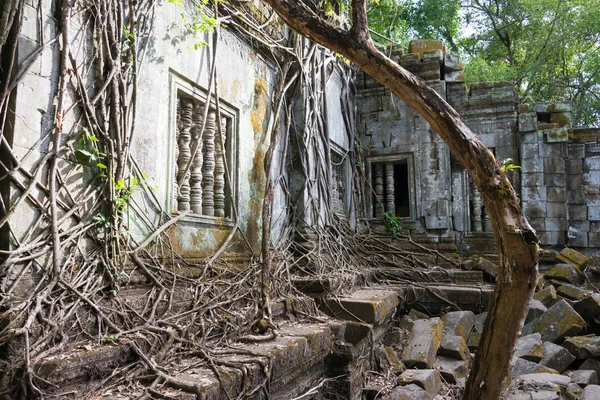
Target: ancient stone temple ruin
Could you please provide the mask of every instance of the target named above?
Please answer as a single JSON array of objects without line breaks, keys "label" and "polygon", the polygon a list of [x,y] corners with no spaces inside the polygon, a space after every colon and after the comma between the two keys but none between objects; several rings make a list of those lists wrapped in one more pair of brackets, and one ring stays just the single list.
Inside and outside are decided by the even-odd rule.
[{"label": "ancient stone temple ruin", "polygon": [[[461,61],[438,41],[412,41],[406,54],[392,53],[392,59],[424,80],[454,107],[497,159],[521,167],[509,171],[513,186],[521,192],[522,206],[543,245],[564,245],[583,248],[600,246],[598,214],[600,174],[599,130],[571,126],[570,104],[566,102],[519,104],[512,82],[482,82],[466,86]],[[391,211],[407,220],[407,227],[430,235],[451,236],[459,243],[492,231],[481,197],[469,177],[441,140],[422,118],[369,76],[358,73],[356,103],[358,108],[357,133],[367,156],[366,175],[370,177],[374,193],[368,206],[371,218],[379,218],[383,212]]]},{"label": "ancient stone temple ruin", "polygon": [[[286,27],[262,1],[220,2],[212,9],[193,1],[73,2],[65,11],[56,2],[20,1],[0,61],[2,124],[0,155],[0,398],[69,397],[123,398],[124,393],[174,399],[273,398],[375,398],[383,388],[366,377],[378,368],[402,384],[403,396],[432,396],[441,391],[441,376],[451,390],[460,390],[479,340],[493,292],[495,249],[486,206],[467,173],[425,120],[366,73]],[[380,46],[392,59],[424,81],[454,107],[504,167],[543,246],[555,249],[545,254],[546,286],[541,283],[525,327],[539,346],[565,340],[566,332],[542,332],[542,317],[575,321],[568,334],[595,333],[600,301],[582,283],[594,264],[588,258],[600,245],[600,130],[572,126],[568,102],[521,104],[511,82],[482,82],[466,86],[462,62],[439,41],[415,40],[406,48],[399,45]],[[521,368],[568,369],[539,359]],[[599,371],[598,360],[586,354],[576,361]]]}]

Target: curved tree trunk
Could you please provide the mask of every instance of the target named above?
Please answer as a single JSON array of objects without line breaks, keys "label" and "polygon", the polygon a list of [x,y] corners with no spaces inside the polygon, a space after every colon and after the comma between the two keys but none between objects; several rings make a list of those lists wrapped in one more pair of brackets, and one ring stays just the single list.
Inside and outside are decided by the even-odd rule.
[{"label": "curved tree trunk", "polygon": [[493,155],[467,126],[456,111],[432,89],[419,79],[396,64],[375,48],[368,31],[365,0],[352,0],[352,28],[347,31],[329,22],[330,18],[323,13],[318,14],[301,0],[265,0],[289,26],[320,44],[346,57],[359,66],[372,77],[384,85],[407,104],[421,114],[445,142],[465,167],[483,198],[491,219],[495,240],[500,253],[500,265],[495,295],[466,388],[465,399],[496,399],[500,396],[516,341],[522,328],[528,304],[535,286],[537,271],[537,237],[523,214],[516,194]]}]

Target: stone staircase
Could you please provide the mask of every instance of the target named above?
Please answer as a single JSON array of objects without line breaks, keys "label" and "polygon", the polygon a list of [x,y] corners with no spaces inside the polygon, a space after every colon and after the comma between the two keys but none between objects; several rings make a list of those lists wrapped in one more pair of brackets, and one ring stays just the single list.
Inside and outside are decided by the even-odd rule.
[{"label": "stone staircase", "polygon": [[471,232],[470,234],[464,237],[460,248],[463,250],[463,255],[467,257],[483,257],[496,264],[498,263],[499,259],[497,252],[497,248],[492,233],[484,232]]}]

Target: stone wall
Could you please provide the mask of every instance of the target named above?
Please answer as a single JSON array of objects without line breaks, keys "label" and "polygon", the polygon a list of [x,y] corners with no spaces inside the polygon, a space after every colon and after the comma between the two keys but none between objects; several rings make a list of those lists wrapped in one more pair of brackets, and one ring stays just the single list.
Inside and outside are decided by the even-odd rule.
[{"label": "stone wall", "polygon": [[[467,124],[500,162],[520,167],[507,172],[513,185],[521,194],[523,208],[543,245],[567,245],[573,247],[600,247],[598,231],[600,215],[599,201],[600,167],[598,141],[600,130],[571,127],[570,103],[538,103],[533,106],[518,103],[519,99],[511,82],[476,82],[467,89],[461,61],[438,41],[411,41],[407,55],[398,48],[390,48],[391,58],[424,80],[461,114]],[[358,133],[369,162],[365,168],[366,176],[371,177],[371,218],[378,219],[383,211],[389,211],[386,201],[388,185],[384,168],[375,172],[371,166],[379,162],[387,163],[408,159],[411,185],[411,213],[407,221],[414,221],[413,230],[433,236],[441,234],[459,239],[480,232],[491,232],[491,226],[482,200],[464,169],[450,153],[447,147],[420,116],[366,74],[359,74],[357,81]]]}]

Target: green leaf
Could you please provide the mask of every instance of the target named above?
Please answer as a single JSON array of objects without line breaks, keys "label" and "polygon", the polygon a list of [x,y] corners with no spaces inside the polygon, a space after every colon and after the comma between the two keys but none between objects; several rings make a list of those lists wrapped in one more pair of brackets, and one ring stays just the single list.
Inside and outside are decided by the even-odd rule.
[{"label": "green leaf", "polygon": [[106,169],[107,167],[107,166],[101,163],[97,163],[96,166],[100,169]]}]

